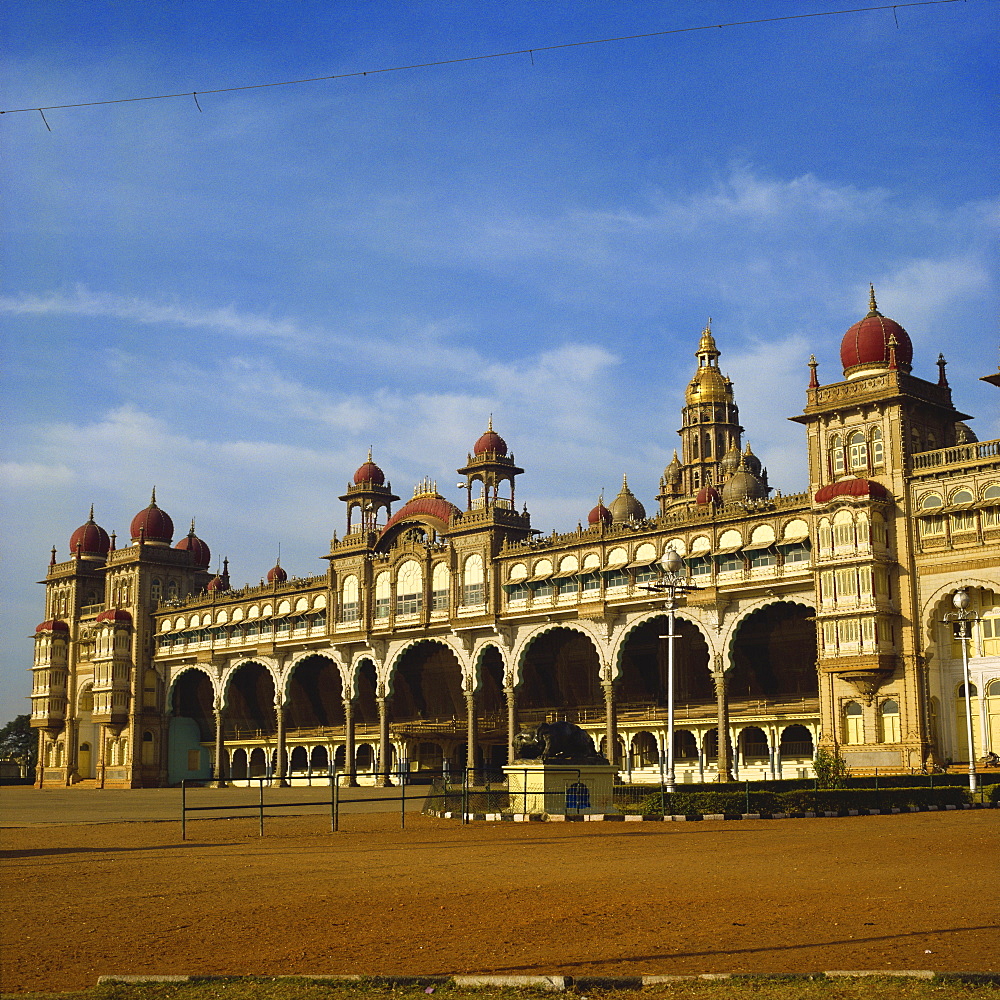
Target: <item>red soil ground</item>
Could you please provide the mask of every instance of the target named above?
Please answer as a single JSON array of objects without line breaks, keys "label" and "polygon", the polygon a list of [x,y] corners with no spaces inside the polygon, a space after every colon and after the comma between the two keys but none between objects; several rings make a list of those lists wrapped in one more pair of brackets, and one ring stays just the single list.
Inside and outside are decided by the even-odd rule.
[{"label": "red soil ground", "polygon": [[684,823],[471,824],[413,816],[401,832],[398,815],[346,815],[337,834],[319,815],[268,820],[266,837],[258,840],[255,820],[192,821],[184,844],[177,823],[126,823],[3,828],[1,988],[6,991],[63,991],[90,986],[104,973],[323,974],[553,973],[622,975],[713,972],[773,972],[865,969],[1000,970],[1000,816],[995,810],[831,819]]}]

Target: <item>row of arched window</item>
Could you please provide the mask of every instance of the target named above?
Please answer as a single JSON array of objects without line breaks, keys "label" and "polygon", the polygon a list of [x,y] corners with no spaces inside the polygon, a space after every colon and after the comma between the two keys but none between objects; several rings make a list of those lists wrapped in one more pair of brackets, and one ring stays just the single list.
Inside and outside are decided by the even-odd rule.
[{"label": "row of arched window", "polygon": [[861,429],[845,434],[836,433],[829,440],[829,470],[833,478],[850,472],[869,472],[884,465],[884,445],[881,427],[874,426],[866,430]]},{"label": "row of arched window", "polygon": [[[388,569],[376,572],[373,589],[374,595],[374,619],[385,620],[393,614],[397,617],[416,616],[423,612],[426,598],[423,567],[416,560],[407,560],[396,569],[395,575]],[[483,606],[486,602],[486,575],[483,557],[476,552],[465,558],[461,568],[459,599],[463,607]],[[360,620],[362,611],[360,581],[356,575],[347,575],[340,584],[337,620],[342,623]],[[442,561],[435,564],[431,571],[430,610],[443,612],[448,610],[452,575],[448,564]]]},{"label": "row of arched window", "polygon": [[[894,699],[884,700],[878,707],[877,716],[877,743],[901,743],[901,729],[899,704]],[[862,705],[854,700],[845,704],[843,711],[843,736],[845,745],[860,745],[866,743],[864,713]]]},{"label": "row of arched window", "polygon": [[873,548],[887,548],[889,543],[888,526],[880,513],[872,512],[871,517],[865,510],[857,511],[841,509],[832,518],[822,517],[817,525],[818,554],[820,558],[841,557],[855,552],[870,553]]}]

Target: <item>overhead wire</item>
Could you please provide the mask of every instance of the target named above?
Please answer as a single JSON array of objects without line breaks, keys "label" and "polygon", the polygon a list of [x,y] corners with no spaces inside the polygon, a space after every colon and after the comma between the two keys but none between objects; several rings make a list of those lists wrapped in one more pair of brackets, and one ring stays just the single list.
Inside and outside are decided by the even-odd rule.
[{"label": "overhead wire", "polygon": [[392,66],[320,76],[185,92],[160,94],[83,102],[7,109],[0,109],[0,115],[37,111],[41,114],[47,128],[51,131],[43,111],[58,110],[193,97],[199,111],[203,110],[198,100],[199,96],[299,85],[454,65],[466,63],[528,55],[533,65],[535,54],[579,47],[633,41],[691,32],[748,26],[830,16],[835,16],[892,10],[898,28],[897,9],[959,3],[968,0],[909,0],[907,2],[795,14],[720,23],[707,24],[541,46]]}]

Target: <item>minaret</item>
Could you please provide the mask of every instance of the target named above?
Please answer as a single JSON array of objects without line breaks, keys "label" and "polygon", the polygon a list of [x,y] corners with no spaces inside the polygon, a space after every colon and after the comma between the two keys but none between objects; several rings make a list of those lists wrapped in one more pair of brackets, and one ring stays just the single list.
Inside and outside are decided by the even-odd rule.
[{"label": "minaret", "polygon": [[710,321],[702,333],[696,354],[698,367],[686,390],[684,408],[682,412],[683,424],[680,433],[682,444],[682,482],[684,495],[692,495],[707,484],[720,484],[725,478],[723,459],[730,450],[740,448],[743,429],[739,423],[739,416],[730,379],[721,373],[718,366],[719,351],[716,346]]}]

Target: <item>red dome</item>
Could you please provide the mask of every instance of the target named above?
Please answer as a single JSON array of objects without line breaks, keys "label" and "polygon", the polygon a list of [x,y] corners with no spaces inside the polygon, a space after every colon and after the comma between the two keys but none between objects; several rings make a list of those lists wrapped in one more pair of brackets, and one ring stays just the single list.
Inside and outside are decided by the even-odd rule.
[{"label": "red dome", "polygon": [[895,339],[895,360],[897,366],[908,371],[911,366],[913,352],[912,343],[905,329],[893,320],[885,317],[877,310],[874,292],[872,287],[869,313],[861,320],[850,327],[843,337],[841,345],[841,360],[845,375],[860,367],[884,368],[890,364],[890,340]]},{"label": "red dome", "polygon": [[111,609],[100,613],[96,619],[96,623],[107,622],[118,622],[131,624],[133,620],[131,615],[127,610],[121,609]]},{"label": "red dome", "polygon": [[228,590],[229,588],[225,580],[221,576],[217,575],[210,580],[206,588],[208,592],[222,592]]},{"label": "red dome", "polygon": [[854,478],[826,485],[816,492],[814,499],[818,503],[826,503],[840,496],[853,497],[870,497],[874,499],[883,499],[888,498],[889,494],[885,487],[878,483],[862,478]]},{"label": "red dome", "polygon": [[441,527],[447,527],[450,523],[452,517],[461,513],[457,507],[442,497],[429,495],[414,497],[390,518],[382,531],[382,536],[393,527],[403,521],[411,518],[424,519],[439,523]]},{"label": "red dome", "polygon": [[71,556],[78,554],[85,556],[106,556],[110,549],[110,539],[106,531],[94,522],[93,515],[93,507],[91,507],[90,518],[85,524],[76,529],[70,538],[69,547]]},{"label": "red dome", "polygon": [[721,497],[717,490],[712,485],[706,485],[700,489],[696,497],[696,504],[701,505],[705,505],[712,504],[717,505],[722,503]]},{"label": "red dome", "polygon": [[36,633],[47,632],[45,631],[56,632],[62,632],[69,633],[70,629],[68,624],[62,620],[52,619],[41,623],[36,628]]},{"label": "red dome", "polygon": [[151,502],[148,508],[140,512],[133,518],[130,528],[131,541],[138,542],[141,538],[146,542],[159,542],[169,544],[172,540],[174,529],[171,518],[156,505],[154,489]]},{"label": "red dome", "polygon": [[385,477],[383,472],[379,466],[372,461],[370,451],[368,460],[361,466],[356,471],[353,478],[354,485],[372,484],[378,486],[383,486],[385,482]]},{"label": "red dome", "polygon": [[267,574],[267,583],[282,583],[287,581],[287,572],[281,567],[279,563],[276,563],[274,567],[269,570]]},{"label": "red dome", "polygon": [[588,525],[595,525],[602,521],[606,525],[610,525],[612,521],[613,517],[610,510],[601,502],[588,513]]},{"label": "red dome", "polygon": [[207,568],[211,560],[211,554],[209,546],[194,533],[194,526],[193,522],[189,534],[180,540],[174,547],[177,550],[190,552],[194,565],[203,568]]},{"label": "red dome", "polygon": [[502,437],[493,430],[492,425],[492,419],[490,421],[488,429],[476,442],[474,446],[473,452],[475,456],[490,455],[506,456],[508,452],[508,446]]}]

